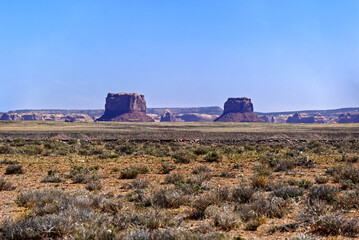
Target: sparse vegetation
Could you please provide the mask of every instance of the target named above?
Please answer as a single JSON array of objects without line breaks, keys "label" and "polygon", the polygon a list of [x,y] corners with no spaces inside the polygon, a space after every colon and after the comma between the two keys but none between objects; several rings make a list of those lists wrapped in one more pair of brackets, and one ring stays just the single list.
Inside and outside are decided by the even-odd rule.
[{"label": "sparse vegetation", "polygon": [[[57,140],[31,141],[20,139],[10,142],[0,142],[0,168],[4,175],[0,180],[0,215],[0,239],[193,239],[245,239],[265,236],[269,238],[306,239],[324,238],[330,236],[358,237],[359,184],[357,155],[359,144],[355,141],[269,142],[243,141],[221,142],[193,142],[140,141],[118,140],[114,141],[74,140],[63,141]],[[302,234],[303,229],[309,232]]]},{"label": "sparse vegetation", "polygon": [[0,191],[10,191],[15,189],[15,188],[12,183],[6,180],[5,178],[1,177],[0,178]]},{"label": "sparse vegetation", "polygon": [[25,172],[25,170],[21,164],[12,164],[8,165],[6,169],[5,174],[24,174]]}]

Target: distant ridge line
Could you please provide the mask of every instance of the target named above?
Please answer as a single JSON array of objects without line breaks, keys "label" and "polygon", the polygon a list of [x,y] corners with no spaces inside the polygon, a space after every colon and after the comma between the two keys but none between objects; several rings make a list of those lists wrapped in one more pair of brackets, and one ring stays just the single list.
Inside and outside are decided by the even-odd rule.
[{"label": "distant ridge line", "polygon": [[350,108],[341,108],[337,109],[321,110],[307,110],[293,111],[275,112],[265,112],[267,113],[261,112],[254,112],[257,114],[261,116],[266,115],[274,115],[272,116],[281,115],[289,115],[297,113],[303,113],[312,114],[319,113],[323,115],[323,116],[341,114],[341,113],[354,112],[359,112],[359,107],[352,107]]},{"label": "distant ridge line", "polygon": [[[162,115],[166,109],[170,110],[175,115],[181,114],[192,113],[206,114],[215,115],[221,115],[223,112],[223,108],[216,106],[210,106],[208,107],[173,107],[147,108],[147,114],[153,114]],[[27,113],[31,112],[45,114],[86,114],[91,117],[95,117],[100,116],[104,113],[104,109],[19,109],[6,112],[9,113]],[[338,115],[342,113],[353,112],[359,112],[359,107],[352,107],[348,108],[344,108],[323,110],[307,110],[293,111],[271,112],[254,112],[260,116],[269,115],[273,116],[282,115],[291,115],[297,113],[306,113],[310,115],[312,114],[319,113],[325,116],[329,116]],[[5,111],[0,114],[6,113]]]}]

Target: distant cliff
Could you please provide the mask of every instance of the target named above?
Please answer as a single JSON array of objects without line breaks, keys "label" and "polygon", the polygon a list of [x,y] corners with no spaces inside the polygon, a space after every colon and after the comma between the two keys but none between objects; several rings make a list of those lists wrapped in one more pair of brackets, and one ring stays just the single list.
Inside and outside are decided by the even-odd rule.
[{"label": "distant cliff", "polygon": [[223,109],[217,106],[212,106],[208,107],[188,107],[168,108],[147,108],[147,112],[148,114],[152,114],[163,115],[166,110],[172,111],[171,112],[175,115],[191,113],[205,114],[212,115],[220,115],[223,113]]},{"label": "distant cliff", "polygon": [[[214,115],[222,115],[223,109],[217,106],[211,106],[209,107],[189,107],[167,108],[147,108],[147,114],[163,115],[166,110],[167,109],[175,115],[191,113],[205,114]],[[104,114],[104,109],[86,109],[82,110],[70,109],[42,109],[38,110],[32,109],[24,109],[20,110],[15,110],[7,112],[9,113],[29,113],[54,114],[65,114],[63,115],[72,114],[86,114],[93,118],[98,117]]]}]

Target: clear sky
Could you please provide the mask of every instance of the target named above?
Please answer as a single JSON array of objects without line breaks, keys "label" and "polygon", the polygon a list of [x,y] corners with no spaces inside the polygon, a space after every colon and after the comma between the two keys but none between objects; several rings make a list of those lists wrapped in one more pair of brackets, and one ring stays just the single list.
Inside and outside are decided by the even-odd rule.
[{"label": "clear sky", "polygon": [[116,0],[0,0],[0,111],[29,108],[98,109],[104,108],[107,92],[137,92],[145,95],[148,107],[222,106],[228,97],[251,97],[256,111],[272,111],[339,108],[344,107],[359,107],[359,0]]}]

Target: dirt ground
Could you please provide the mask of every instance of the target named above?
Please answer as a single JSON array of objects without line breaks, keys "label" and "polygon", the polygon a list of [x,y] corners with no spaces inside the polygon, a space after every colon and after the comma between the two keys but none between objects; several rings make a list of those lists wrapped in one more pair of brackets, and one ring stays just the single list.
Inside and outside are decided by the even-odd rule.
[{"label": "dirt ground", "polygon": [[[19,206],[17,199],[21,193],[37,190],[55,189],[62,192],[84,192],[89,195],[108,194],[114,199],[121,199],[123,206],[118,215],[130,211],[141,214],[154,209],[174,217],[182,217],[181,223],[175,228],[161,223],[156,230],[174,229],[209,237],[213,233],[221,233],[223,238],[232,239],[239,236],[246,239],[355,239],[359,233],[359,200],[351,202],[341,196],[348,194],[359,194],[359,147],[358,138],[350,138],[358,133],[359,125],[354,124],[346,125],[315,126],[293,125],[258,125],[236,124],[220,125],[179,124],[174,126],[158,124],[154,125],[118,124],[85,125],[76,123],[46,124],[44,128],[41,123],[0,123],[0,135],[3,140],[0,144],[0,177],[12,185],[12,189],[0,191],[0,221],[3,225],[0,229],[0,235],[5,223],[9,225],[36,217],[32,206]],[[314,187],[329,186],[335,189],[335,196],[330,199],[318,197],[330,210],[326,213],[340,214],[347,219],[355,219],[357,225],[345,232],[332,225],[332,229],[320,222],[322,215],[310,215],[314,222],[306,222],[299,217],[307,213],[308,201],[313,200]],[[187,200],[178,206],[170,207],[159,207],[154,201],[156,192],[167,188],[178,190]],[[282,216],[274,216],[265,210],[257,212],[254,216],[242,209],[258,204],[258,197],[283,202]],[[87,169],[86,174],[95,176],[101,187],[94,190],[88,190],[86,181],[77,184],[71,176],[71,170],[75,168]],[[162,137],[165,141],[149,141],[139,138],[135,141],[111,140],[113,131],[130,139],[139,137],[139,128],[144,128],[141,137],[163,128]],[[208,206],[203,216],[197,219],[190,216],[196,207],[193,202],[208,195],[213,195],[215,199]],[[243,202],[234,196],[235,188],[243,188],[247,186],[254,191],[253,197],[247,202]],[[147,168],[132,179],[126,179],[122,177],[123,170],[135,167]],[[286,136],[298,134],[311,134],[314,139],[283,139],[284,131]],[[58,182],[41,182],[45,177],[50,175],[52,170],[63,179]],[[20,164],[25,173],[7,174],[8,168],[13,164]],[[278,189],[293,189],[301,192],[295,196],[282,197]],[[215,217],[228,210],[228,215],[235,216],[224,223],[218,223]],[[338,166],[351,168],[351,175],[336,171],[327,171]],[[146,198],[152,199],[149,204],[137,199],[136,193],[140,188]],[[100,131],[109,132],[109,139],[88,137]],[[184,179],[170,184],[168,178],[172,174],[182,175]],[[148,185],[142,188],[132,187],[133,181],[146,180]],[[206,137],[200,140],[192,140],[193,133],[205,132]],[[248,135],[248,140],[232,138],[234,133]],[[174,169],[169,173],[163,173],[164,164],[171,165]],[[117,233],[132,231],[138,227],[134,224],[126,229]],[[265,140],[256,139],[262,130],[264,135],[269,132]],[[188,184],[198,178],[203,178],[198,186]],[[214,141],[207,137],[212,133],[221,137]],[[74,134],[83,134],[82,140],[70,138]],[[249,229],[250,222],[258,222],[256,229]],[[178,133],[189,138],[173,139]],[[274,131],[280,131],[278,139],[274,135]],[[39,141],[31,140],[35,135],[39,137]],[[11,140],[14,136],[21,136],[21,139]],[[9,218],[13,219],[11,224],[6,222]],[[202,167],[203,171],[195,172]],[[318,180],[320,175],[324,180]],[[337,136],[344,136],[342,140]],[[51,135],[55,136],[44,140]]]}]

